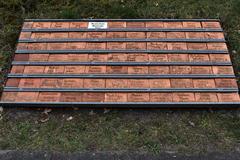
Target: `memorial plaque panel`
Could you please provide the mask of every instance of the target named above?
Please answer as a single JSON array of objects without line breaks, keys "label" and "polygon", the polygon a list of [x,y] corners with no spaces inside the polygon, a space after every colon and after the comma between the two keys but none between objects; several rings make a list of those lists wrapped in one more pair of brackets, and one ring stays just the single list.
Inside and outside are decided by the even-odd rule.
[{"label": "memorial plaque panel", "polygon": [[191,74],[191,67],[189,66],[170,66],[170,73],[173,74]]},{"label": "memorial plaque panel", "polygon": [[145,22],[126,22],[126,27],[129,28],[145,28]]},{"label": "memorial plaque panel", "polygon": [[191,39],[204,39],[205,37],[205,36],[204,32],[186,32],[186,38]]},{"label": "memorial plaque panel", "polygon": [[149,56],[149,61],[152,62],[167,62],[168,60],[168,55],[164,54],[148,54]]},{"label": "memorial plaque panel", "polygon": [[87,62],[88,60],[88,56],[90,55],[86,54],[68,54],[68,61],[73,62]]},{"label": "memorial plaque panel", "polygon": [[17,98],[17,93],[19,92],[3,92],[1,96],[1,100],[4,102],[15,102]]},{"label": "memorial plaque panel", "polygon": [[18,55],[17,53],[14,57],[14,61],[28,61],[29,59],[29,54],[24,54]]},{"label": "memorial plaque panel", "polygon": [[[46,66],[45,69],[44,73],[51,74],[63,74],[64,72],[64,68],[66,67],[62,66]],[[26,71],[26,66],[25,69]]]},{"label": "memorial plaque panel", "polygon": [[40,88],[61,88],[62,86],[62,79],[50,78],[45,78],[41,80]]},{"label": "memorial plaque panel", "polygon": [[206,43],[187,43],[188,50],[207,50],[207,46]]},{"label": "memorial plaque panel", "polygon": [[129,79],[128,82],[128,88],[149,88],[149,81],[145,79]]},{"label": "memorial plaque panel", "polygon": [[132,54],[134,53],[129,53],[127,56],[127,61],[132,62],[145,62],[149,61],[148,58],[148,54],[140,53]]},{"label": "memorial plaque panel", "polygon": [[83,102],[104,102],[105,96],[105,94],[103,93],[89,93],[91,92],[87,93],[85,93],[87,92],[83,93],[83,100],[82,98]]},{"label": "memorial plaque panel", "polygon": [[126,38],[130,38],[134,39],[135,37],[135,39],[140,38],[138,39],[144,38],[142,39],[146,38],[146,32],[127,32],[126,34]]},{"label": "memorial plaque panel", "polygon": [[191,79],[171,79],[171,87],[174,88],[193,88],[193,80]]},{"label": "memorial plaque panel", "polygon": [[205,37],[211,39],[224,39],[224,34],[221,32],[205,32]]},{"label": "memorial plaque panel", "polygon": [[88,24],[88,22],[70,22],[70,28],[87,28]]},{"label": "memorial plaque panel", "polygon": [[202,28],[201,23],[202,22],[183,22],[183,28]]},{"label": "memorial plaque panel", "polygon": [[88,59],[89,61],[94,62],[107,62],[107,54],[89,54]]},{"label": "memorial plaque panel", "polygon": [[[47,43],[47,51],[48,50],[65,50],[68,46],[67,47],[68,43]],[[46,49],[46,47],[42,47],[42,49],[40,50],[42,50]],[[41,48],[36,48],[39,49]]]},{"label": "memorial plaque panel", "polygon": [[12,66],[11,71],[12,74],[22,74],[24,72],[24,68],[26,67],[22,66]]},{"label": "memorial plaque panel", "polygon": [[110,28],[126,28],[126,22],[108,22],[109,29]]},{"label": "memorial plaque panel", "polygon": [[128,67],[126,66],[107,66],[107,69],[106,70],[108,74],[127,74],[128,72]]},{"label": "memorial plaque panel", "polygon": [[133,50],[145,50],[146,48],[146,43],[144,42],[127,42],[126,45],[126,49]]},{"label": "memorial plaque panel", "polygon": [[108,60],[106,61],[113,62],[123,62],[127,61],[127,54],[123,53],[109,53],[108,56]]},{"label": "memorial plaque panel", "polygon": [[217,94],[215,93],[195,93],[195,97],[197,102],[218,102]]},{"label": "memorial plaque panel", "polygon": [[106,85],[105,82],[107,80],[103,79],[84,79],[84,83],[83,87],[86,88],[105,88]]},{"label": "memorial plaque panel", "polygon": [[[32,39],[49,39],[49,38],[51,34],[52,33],[46,33],[42,32],[44,33],[40,32],[35,32],[37,33],[32,33],[31,36]],[[23,33],[25,33],[24,31]]]},{"label": "memorial plaque panel", "polygon": [[20,78],[19,88],[39,88],[40,87],[40,83],[41,79],[27,78],[22,78],[21,80]]},{"label": "memorial plaque panel", "polygon": [[213,72],[212,71],[212,67],[210,66],[192,66],[192,74],[212,74]]},{"label": "memorial plaque panel", "polygon": [[210,54],[210,58],[212,62],[231,62],[229,54]]},{"label": "memorial plaque panel", "polygon": [[66,54],[50,54],[48,60],[50,62],[61,62],[68,61],[68,55]]},{"label": "memorial plaque panel", "polygon": [[149,74],[169,74],[170,72],[169,67],[167,66],[149,66]]},{"label": "memorial plaque panel", "polygon": [[209,55],[207,54],[189,54],[190,63],[191,62],[208,62],[209,60]]},{"label": "memorial plaque panel", "polygon": [[167,44],[168,48],[168,50],[187,50],[187,44],[185,43],[178,43],[174,42],[176,43],[169,43]]},{"label": "memorial plaque panel", "polygon": [[86,66],[86,69],[85,73],[92,74],[101,74],[102,72],[102,74],[106,73],[106,66]]},{"label": "memorial plaque panel", "polygon": [[127,102],[127,93],[105,93],[105,102]]},{"label": "memorial plaque panel", "polygon": [[87,32],[69,32],[69,38],[82,39],[87,38]]},{"label": "memorial plaque panel", "polygon": [[151,88],[171,88],[170,79],[149,79],[150,87]]},{"label": "memorial plaque panel", "polygon": [[167,28],[182,28],[183,27],[183,23],[181,22],[164,22],[164,27]]},{"label": "memorial plaque panel", "polygon": [[[28,50],[46,50],[47,48],[47,43],[29,43],[28,46]],[[49,42],[48,44],[50,44]],[[64,46],[63,44],[62,46]]]},{"label": "memorial plaque panel", "polygon": [[126,49],[126,43],[124,42],[107,42],[107,49],[112,50],[122,50]]},{"label": "memorial plaque panel", "polygon": [[83,88],[83,79],[71,78],[66,78],[62,80],[62,87],[65,88]]},{"label": "memorial plaque panel", "polygon": [[87,49],[85,48],[90,49],[92,48],[86,48],[89,47],[86,42],[69,42],[68,44],[68,48],[74,50],[80,50]]},{"label": "memorial plaque panel", "polygon": [[107,36],[106,34],[107,38],[126,38],[126,32],[107,32]]},{"label": "memorial plaque panel", "polygon": [[194,102],[195,100],[195,98],[194,93],[173,93],[173,101],[176,102]]},{"label": "memorial plaque panel", "polygon": [[67,74],[81,74],[85,73],[85,66],[66,66],[65,69],[64,73]]},{"label": "memorial plaque panel", "polygon": [[147,42],[147,49],[152,50],[167,50],[167,43],[165,42]]},{"label": "memorial plaque panel", "polygon": [[50,28],[51,26],[51,22],[34,22],[32,26],[32,28],[40,28],[38,29]]},{"label": "memorial plaque panel", "polygon": [[148,74],[148,67],[146,66],[129,66],[128,69],[128,74]]},{"label": "memorial plaque panel", "polygon": [[171,62],[188,62],[189,60],[188,54],[168,54],[168,60]]},{"label": "memorial plaque panel", "polygon": [[40,92],[38,97],[38,101],[41,102],[59,102],[60,101],[61,93],[57,92]]},{"label": "memorial plaque panel", "polygon": [[209,50],[227,50],[227,47],[225,43],[207,43],[207,46]]},{"label": "memorial plaque panel", "polygon": [[173,98],[172,93],[150,93],[150,102],[172,102],[173,100]]},{"label": "memorial plaque panel", "polygon": [[219,93],[217,94],[219,102],[240,102],[239,95],[238,93]]},{"label": "memorial plaque panel", "polygon": [[167,32],[167,38],[172,39],[181,39],[186,38],[185,32]]},{"label": "memorial plaque panel", "polygon": [[[18,87],[19,85],[20,79],[15,78],[12,78],[8,79],[5,86],[10,87]],[[22,80],[22,79],[21,78],[21,80]]]},{"label": "memorial plaque panel", "polygon": [[36,102],[38,97],[38,94],[40,93],[36,92],[18,92],[17,94],[16,101],[19,102]]},{"label": "memorial plaque panel", "polygon": [[24,70],[24,74],[40,74],[44,72],[44,70],[45,66],[25,66]]},{"label": "memorial plaque panel", "polygon": [[216,74],[228,74],[233,75],[234,73],[232,66],[213,66],[213,73]]},{"label": "memorial plaque panel", "polygon": [[216,88],[214,79],[195,79],[193,80],[194,88]]},{"label": "memorial plaque panel", "polygon": [[205,28],[221,28],[221,26],[219,22],[200,22],[202,23],[202,27]]},{"label": "memorial plaque panel", "polygon": [[146,28],[164,28],[164,23],[162,22],[156,22],[152,21],[154,22],[146,22]]},{"label": "memorial plaque panel", "polygon": [[106,32],[88,32],[87,34],[87,38],[106,38]]},{"label": "memorial plaque panel", "polygon": [[215,79],[216,87],[221,88],[238,88],[238,86],[235,79]]},{"label": "memorial plaque panel", "polygon": [[167,38],[167,36],[166,32],[152,32],[148,31],[150,32],[146,32],[147,36],[147,38],[152,39],[162,39]]},{"label": "memorial plaque panel", "polygon": [[29,54],[29,61],[40,61],[38,62],[43,61],[41,62],[45,61],[48,61],[49,55],[50,54]]},{"label": "memorial plaque panel", "polygon": [[63,92],[62,94],[61,92],[60,102],[81,102],[82,100],[82,93],[76,92]]},{"label": "memorial plaque panel", "polygon": [[149,93],[128,93],[128,102],[149,102]]},{"label": "memorial plaque panel", "polygon": [[106,88],[128,88],[128,80],[126,79],[106,79]]},{"label": "memorial plaque panel", "polygon": [[69,28],[70,24],[69,22],[52,22],[51,24],[51,28]]},{"label": "memorial plaque panel", "polygon": [[58,32],[54,33],[51,33],[50,38],[53,39],[62,39],[70,37],[69,36],[68,32]]}]

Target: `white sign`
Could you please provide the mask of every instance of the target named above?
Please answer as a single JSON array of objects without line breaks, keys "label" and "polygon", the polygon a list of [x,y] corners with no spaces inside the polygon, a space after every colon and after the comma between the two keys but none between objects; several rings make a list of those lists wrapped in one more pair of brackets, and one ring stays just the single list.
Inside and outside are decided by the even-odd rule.
[{"label": "white sign", "polygon": [[108,26],[107,22],[89,22],[88,25],[88,29],[107,29]]}]

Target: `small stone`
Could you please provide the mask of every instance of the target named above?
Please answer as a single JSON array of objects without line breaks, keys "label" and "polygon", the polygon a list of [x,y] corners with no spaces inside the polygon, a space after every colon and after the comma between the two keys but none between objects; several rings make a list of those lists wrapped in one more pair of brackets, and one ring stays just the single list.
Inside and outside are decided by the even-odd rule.
[{"label": "small stone", "polygon": [[65,120],[70,121],[74,118],[71,116],[69,117]]},{"label": "small stone", "polygon": [[194,127],[195,127],[195,123],[191,122],[193,121],[188,121],[191,126]]}]

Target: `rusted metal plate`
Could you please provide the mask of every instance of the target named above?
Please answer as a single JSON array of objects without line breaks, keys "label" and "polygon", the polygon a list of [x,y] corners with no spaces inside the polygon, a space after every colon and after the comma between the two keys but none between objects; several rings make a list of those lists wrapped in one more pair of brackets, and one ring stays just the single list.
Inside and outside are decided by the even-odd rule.
[{"label": "rusted metal plate", "polygon": [[2,105],[11,106],[68,106],[83,106],[92,107],[96,106],[113,107],[121,106],[126,107],[136,106],[155,107],[171,106],[180,107],[194,106],[203,107],[222,106],[226,107],[240,104],[238,89],[233,69],[222,29],[219,20],[195,19],[166,19],[104,20],[40,20],[35,19],[24,22],[11,69],[2,94],[1,101]]}]

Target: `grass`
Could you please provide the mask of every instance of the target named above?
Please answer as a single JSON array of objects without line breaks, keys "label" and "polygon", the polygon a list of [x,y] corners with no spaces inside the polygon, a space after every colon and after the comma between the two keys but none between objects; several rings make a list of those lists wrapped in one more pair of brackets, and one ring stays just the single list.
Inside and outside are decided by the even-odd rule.
[{"label": "grass", "polygon": [[[100,111],[93,115],[89,115],[87,111],[54,111],[50,114],[50,118],[48,122],[44,123],[39,122],[40,111],[17,111],[9,110],[3,113],[3,119],[0,123],[1,132],[0,133],[0,149],[48,150],[72,152],[75,151],[125,151],[148,152],[157,154],[162,151],[168,151],[184,153],[199,153],[219,151],[232,151],[239,147],[240,138],[239,129],[240,125],[239,116],[239,112],[232,111],[217,111],[212,113],[207,111],[176,111],[172,112],[168,111],[112,111],[105,114]],[[67,121],[68,116],[72,116],[74,120]]]},{"label": "grass", "polygon": [[[218,151],[230,151],[239,150],[240,138],[240,120],[239,111],[216,111],[212,112],[206,111],[138,111],[113,111],[107,114],[99,113],[92,115],[82,111],[55,111],[50,114],[50,119],[45,123],[39,122],[40,111],[28,111],[4,110],[0,124],[0,149],[54,150],[65,151],[127,151],[148,152],[157,154],[162,151],[169,151],[189,153],[200,153]],[[15,49],[16,41],[24,18],[220,18],[223,26],[234,66],[237,76],[240,70],[240,0],[187,0],[183,1],[173,0],[80,0],[54,0],[50,1],[44,0],[7,0],[9,1],[0,0],[0,66],[2,70],[1,79],[3,83],[5,74],[10,66],[10,62]],[[70,116],[74,117],[72,121],[65,120]]]}]

